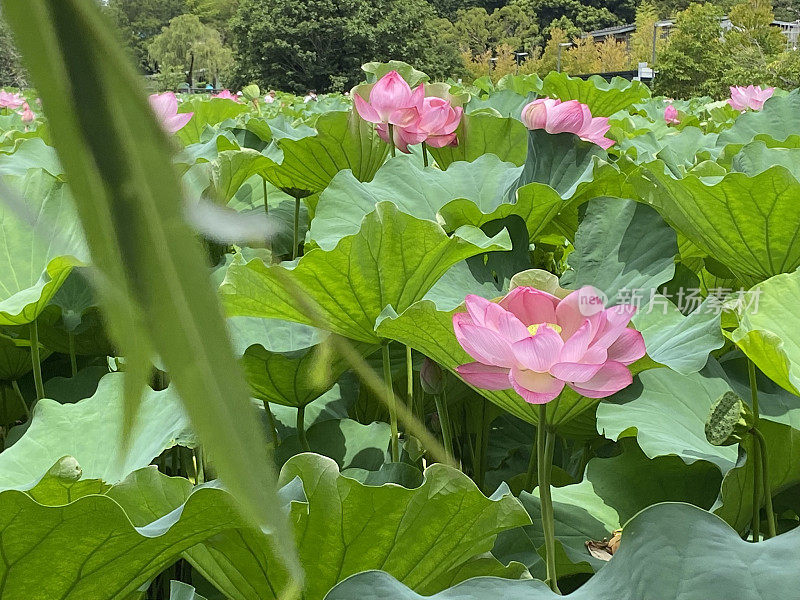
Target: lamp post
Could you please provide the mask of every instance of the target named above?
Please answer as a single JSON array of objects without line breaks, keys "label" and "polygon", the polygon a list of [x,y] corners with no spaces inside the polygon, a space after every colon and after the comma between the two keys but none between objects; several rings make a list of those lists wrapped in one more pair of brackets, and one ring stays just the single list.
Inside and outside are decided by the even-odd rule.
[{"label": "lamp post", "polygon": [[516,62],[516,69],[515,74],[518,74],[520,63],[521,65],[522,59],[523,57],[528,56],[528,52],[519,52],[515,51],[514,53]]},{"label": "lamp post", "polygon": [[567,47],[574,45],[570,42],[566,42],[564,43],[559,43],[557,57],[557,72],[561,72],[562,58],[562,48]]}]

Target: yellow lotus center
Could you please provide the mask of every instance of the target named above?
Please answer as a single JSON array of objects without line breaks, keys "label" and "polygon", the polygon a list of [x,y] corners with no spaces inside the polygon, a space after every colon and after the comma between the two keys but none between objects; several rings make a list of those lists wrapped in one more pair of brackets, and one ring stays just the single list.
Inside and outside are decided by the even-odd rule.
[{"label": "yellow lotus center", "polygon": [[562,332],[562,327],[557,324],[553,323],[539,323],[528,326],[528,330],[532,335],[536,335],[536,334],[540,327],[544,326],[549,328],[559,334]]}]

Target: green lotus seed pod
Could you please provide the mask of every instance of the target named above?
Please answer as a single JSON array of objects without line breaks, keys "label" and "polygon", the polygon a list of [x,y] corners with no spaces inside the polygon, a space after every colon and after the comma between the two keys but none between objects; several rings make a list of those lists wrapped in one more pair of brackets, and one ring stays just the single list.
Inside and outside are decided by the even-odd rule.
[{"label": "green lotus seed pod", "polygon": [[719,397],[713,405],[705,425],[705,435],[710,444],[717,446],[726,446],[740,443],[748,434],[754,423],[753,415],[750,409],[738,395],[731,391],[727,391]]},{"label": "green lotus seed pod", "polygon": [[260,97],[260,89],[258,85],[254,84],[250,84],[242,88],[242,95],[247,101],[251,101],[256,98]]},{"label": "green lotus seed pod", "polygon": [[48,474],[66,482],[74,483],[80,479],[82,475],[82,469],[75,458],[71,456],[64,456],[55,463],[55,465],[48,470]]}]

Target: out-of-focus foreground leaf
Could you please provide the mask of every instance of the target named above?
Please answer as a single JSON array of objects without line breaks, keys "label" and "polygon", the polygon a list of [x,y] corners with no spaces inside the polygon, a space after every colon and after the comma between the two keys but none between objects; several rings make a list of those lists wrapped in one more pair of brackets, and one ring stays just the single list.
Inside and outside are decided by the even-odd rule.
[{"label": "out-of-focus foreground leaf", "polygon": [[246,384],[234,360],[218,301],[208,277],[202,247],[184,220],[181,189],[171,163],[169,142],[152,114],[140,82],[93,1],[87,0],[2,0],[3,15],[13,31],[50,123],[53,139],[69,180],[93,259],[102,274],[97,282],[112,334],[127,358],[126,398],[132,408],[144,385],[152,352],[159,354],[186,406],[191,420],[226,484],[258,524],[272,529],[286,546],[280,554],[300,577],[285,515],[278,505],[275,476],[269,460],[266,438],[250,408]]}]

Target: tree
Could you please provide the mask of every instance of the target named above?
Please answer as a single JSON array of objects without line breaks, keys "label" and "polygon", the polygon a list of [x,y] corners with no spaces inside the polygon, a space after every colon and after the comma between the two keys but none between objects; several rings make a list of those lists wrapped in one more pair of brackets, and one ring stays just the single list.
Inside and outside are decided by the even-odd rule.
[{"label": "tree", "polygon": [[436,13],[426,0],[272,0],[241,0],[231,24],[233,40],[236,48],[237,78],[239,83],[254,81],[266,86],[301,92],[310,89],[326,90],[347,88],[362,80],[361,64],[371,61],[404,60],[438,77],[449,75],[461,67],[456,47],[444,47],[438,38]]},{"label": "tree", "polygon": [[229,22],[232,17],[235,13],[238,6],[239,0],[186,0],[188,7],[192,14],[197,15],[203,24],[209,25],[218,31],[223,37],[223,41],[227,41],[230,35]]},{"label": "tree", "polygon": [[654,81],[654,87],[657,93],[684,98],[706,95],[718,98],[726,97],[728,90],[725,81],[726,72],[732,67],[731,60],[721,40],[720,9],[713,4],[691,4],[687,9],[678,14],[675,29],[671,34],[665,49],[658,61],[658,73]]},{"label": "tree", "polygon": [[579,0],[534,0],[532,4],[539,20],[540,27],[551,26],[554,21],[565,17],[579,29],[586,32],[604,28],[622,23],[622,19],[605,7],[603,2],[597,2],[598,6],[592,6],[588,2],[584,3]]},{"label": "tree", "polygon": [[134,59],[146,73],[152,73],[153,69],[150,63],[147,46],[150,40],[161,32],[162,28],[167,25],[171,19],[187,12],[186,0],[109,0],[104,6],[104,11],[116,25],[122,42],[130,48]]},{"label": "tree", "polygon": [[529,1],[516,1],[494,11],[489,19],[490,38],[497,44],[505,44],[516,50],[524,50],[532,53],[534,47],[540,43],[539,26],[534,12]]},{"label": "tree", "polygon": [[490,30],[491,25],[490,16],[484,8],[471,8],[471,9],[458,11],[456,20],[453,25],[453,33],[456,41],[462,50],[468,49],[472,55],[481,55],[492,47],[492,36]]},{"label": "tree", "polygon": [[195,14],[185,14],[171,19],[169,25],[163,28],[161,33],[153,38],[148,47],[151,58],[159,64],[162,72],[177,70],[186,73],[186,82],[193,86],[195,69],[206,71],[207,80],[211,81],[215,80],[233,65],[232,50],[223,46],[219,32],[209,26],[202,24]]},{"label": "tree", "polygon": [[656,49],[656,63],[666,44],[666,40],[662,35],[662,31],[656,29],[656,24],[660,19],[654,3],[645,0],[637,9],[635,22],[637,27],[630,39],[630,66],[634,67],[640,62],[653,62],[653,44],[655,35]]},{"label": "tree", "polygon": [[769,65],[776,60],[779,54],[786,50],[787,39],[779,30],[771,25],[774,20],[771,1],[767,0],[748,0],[732,8],[729,15],[733,29],[726,34],[725,45],[733,59],[733,67],[730,73],[730,82],[736,84],[765,83],[771,79]]},{"label": "tree", "polygon": [[0,87],[14,87],[21,88],[27,86],[27,76],[21,64],[20,57],[15,45],[10,31],[8,27],[2,19],[0,19]]},{"label": "tree", "polygon": [[774,14],[776,19],[787,21],[794,21],[800,19],[800,0],[775,0],[773,3]]}]

